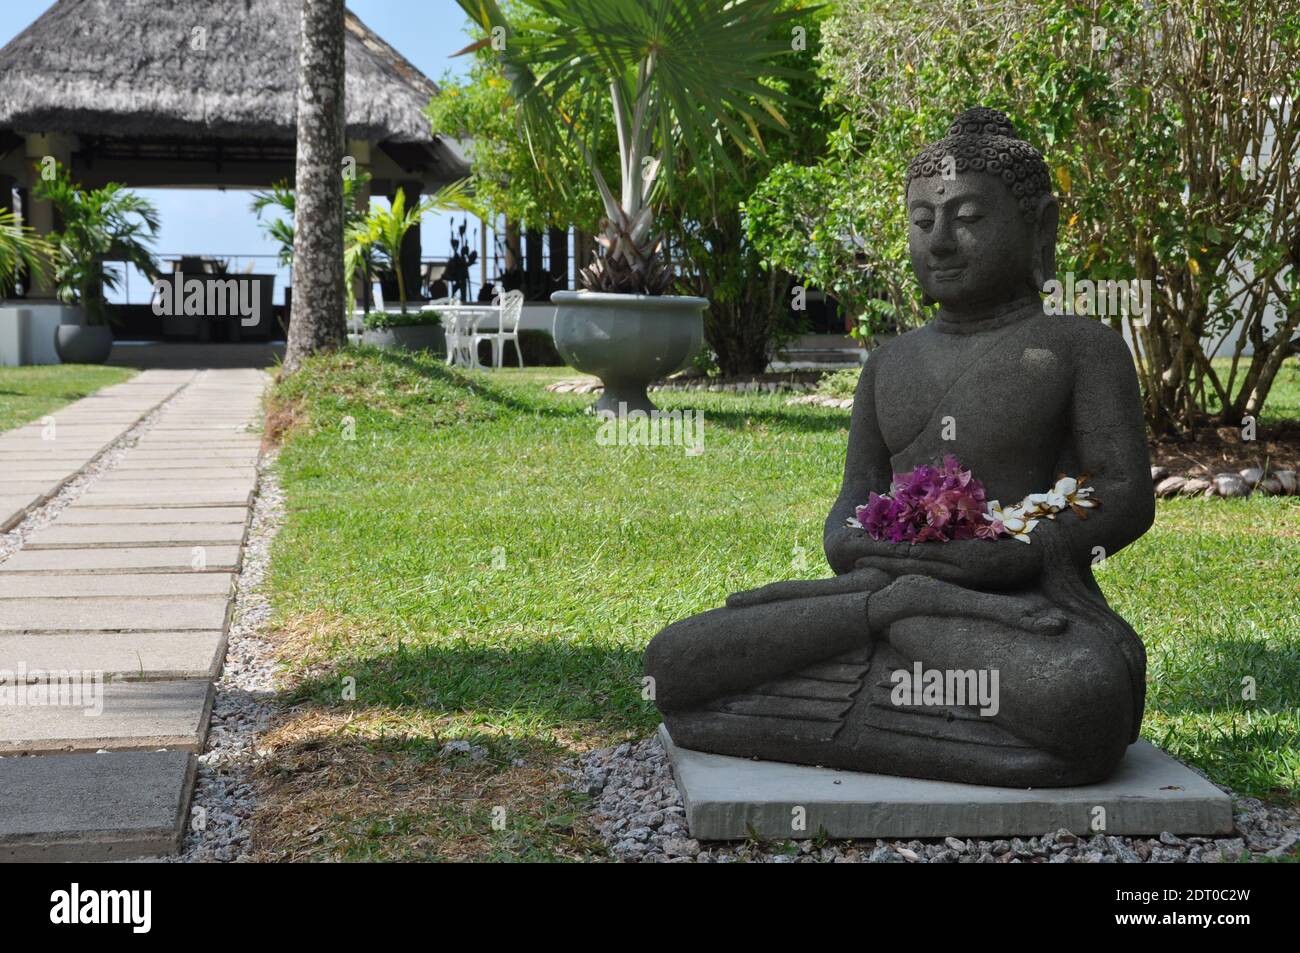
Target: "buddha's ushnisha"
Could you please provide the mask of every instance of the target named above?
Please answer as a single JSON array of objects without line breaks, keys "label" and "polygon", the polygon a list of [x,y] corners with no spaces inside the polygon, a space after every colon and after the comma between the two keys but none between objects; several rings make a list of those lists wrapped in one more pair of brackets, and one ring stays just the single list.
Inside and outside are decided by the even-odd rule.
[{"label": "buddha's ushnisha", "polygon": [[[931,323],[877,347],[866,363],[855,394],[842,489],[825,522],[824,548],[833,578],[779,583],[729,597],[726,606],[672,624],[653,639],[645,655],[658,706],[677,745],[710,752],[867,771],[997,785],[1060,787],[1105,779],[1137,736],[1144,705],[1145,654],[1138,635],[1107,605],[1090,569],[1143,534],[1153,521],[1154,503],[1137,381],[1129,350],[1120,336],[1092,318],[1044,315],[1040,291],[1054,275],[1058,208],[1043,157],[995,110],[973,108],[956,118],[946,137],[925,149],[909,166],[906,187],[911,263],[926,300],[939,306]],[[889,492],[894,479],[950,457],[975,474],[1004,517],[1012,501],[1053,499],[1086,476],[1093,508],[1049,507],[1026,539],[1009,534],[913,543],[878,539],[852,522],[859,505]],[[902,673],[938,673],[945,688],[941,698],[897,692]],[[995,705],[960,694],[976,685],[997,686]]]}]

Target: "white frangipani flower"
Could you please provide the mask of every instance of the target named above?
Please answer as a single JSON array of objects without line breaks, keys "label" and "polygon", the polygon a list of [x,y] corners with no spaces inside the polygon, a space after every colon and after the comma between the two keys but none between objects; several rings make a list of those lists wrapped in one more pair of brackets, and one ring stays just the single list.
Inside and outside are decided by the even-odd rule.
[{"label": "white frangipani flower", "polygon": [[1057,514],[1068,509],[1081,519],[1085,517],[1084,510],[1098,506],[1097,501],[1090,499],[1094,488],[1081,486],[1086,477],[1076,478],[1062,476],[1048,492],[1028,494],[1020,503],[1003,508],[997,500],[990,501],[984,518],[995,523],[1000,523],[1011,537],[1026,543],[1031,542],[1028,535],[1042,518],[1055,519]]}]

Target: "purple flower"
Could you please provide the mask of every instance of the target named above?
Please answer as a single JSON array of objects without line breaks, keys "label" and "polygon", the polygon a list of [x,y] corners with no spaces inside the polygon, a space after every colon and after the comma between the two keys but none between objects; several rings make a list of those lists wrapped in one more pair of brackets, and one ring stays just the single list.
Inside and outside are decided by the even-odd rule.
[{"label": "purple flower", "polygon": [[856,519],[872,539],[912,543],[980,538],[995,539],[1005,531],[1001,524],[984,519],[988,509],[985,487],[953,455],[946,455],[939,467],[922,465],[907,473],[893,475],[889,494],[870,493],[867,503],[855,509]]}]

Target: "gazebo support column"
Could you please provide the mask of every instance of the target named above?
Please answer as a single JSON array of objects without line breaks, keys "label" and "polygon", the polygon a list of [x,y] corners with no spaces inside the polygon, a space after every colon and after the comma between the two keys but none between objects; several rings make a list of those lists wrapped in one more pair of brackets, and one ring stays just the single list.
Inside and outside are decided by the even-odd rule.
[{"label": "gazebo support column", "polygon": [[[49,167],[47,157],[62,165],[69,166],[74,144],[69,136],[58,134],[29,134],[25,137],[26,175],[25,183],[28,208],[25,209],[26,223],[39,235],[46,236],[56,228],[54,207],[49,203],[35,200],[36,189],[45,168]],[[45,298],[54,298],[54,288],[50,276],[36,277],[30,297]]]},{"label": "gazebo support column", "polygon": [[[371,174],[372,144],[367,140],[347,139],[345,157],[350,157],[355,163],[355,174],[360,178]],[[359,185],[355,198],[356,209],[368,214],[371,197],[371,181],[365,180]],[[373,304],[373,291],[369,275],[359,290],[358,305],[365,311],[369,311]]]},{"label": "gazebo support column", "polygon": [[[402,276],[408,300],[413,301],[418,298],[421,281],[421,262],[422,248],[420,223],[418,219],[405,234],[401,248]],[[418,180],[406,180],[396,184],[403,190],[407,210],[413,208],[420,200],[424,184]],[[396,194],[396,187],[389,197],[391,203]]]},{"label": "gazebo support column", "polygon": [[537,229],[530,228],[525,231],[524,237],[525,243],[525,281],[524,286],[525,294],[531,297],[539,295],[543,288],[546,274],[543,259],[543,233]]},{"label": "gazebo support column", "polygon": [[549,272],[551,280],[552,290],[568,290],[568,261],[569,255],[567,230],[551,226],[548,231],[549,259],[550,263]]}]

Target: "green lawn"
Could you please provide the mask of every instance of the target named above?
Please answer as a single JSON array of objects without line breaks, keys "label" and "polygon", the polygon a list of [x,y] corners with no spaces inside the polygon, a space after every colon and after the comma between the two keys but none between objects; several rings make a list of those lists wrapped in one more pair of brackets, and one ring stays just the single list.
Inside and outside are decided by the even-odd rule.
[{"label": "green lawn", "polygon": [[[825,511],[839,488],[848,412],[784,405],[781,395],[660,394],[660,406],[704,411],[704,453],[690,456],[679,447],[600,446],[586,396],[546,394],[541,386],[572,371],[536,369],[466,375],[426,359],[352,351],[315,362],[278,391],[278,419],[296,421],[280,460],[290,515],[275,544],[270,582],[282,648],[298,678],[289,720],[273,738],[263,830],[281,856],[357,859],[420,856],[572,857],[599,850],[573,797],[560,794],[549,771],[574,750],[647,735],[657,723],[656,711],[640,695],[640,657],[647,640],[666,623],[721,603],[727,593],[776,579],[827,575],[819,543]],[[1300,627],[1296,590],[1300,501],[1274,498],[1231,502],[1183,500],[1161,503],[1156,528],[1110,562],[1098,577],[1112,603],[1144,636],[1151,657],[1146,736],[1242,793],[1293,802],[1300,796]],[[441,744],[459,737],[488,748],[484,761],[438,755]],[[506,803],[511,820],[503,831],[491,830],[492,808]],[[1257,699],[1241,700],[1245,677],[1255,679]],[[355,679],[355,700],[344,699],[348,678]]]},{"label": "green lawn", "polygon": [[0,367],[0,432],[34,421],[68,403],[86,396],[104,387],[127,380],[137,372],[124,368],[87,365],[62,365]]}]

